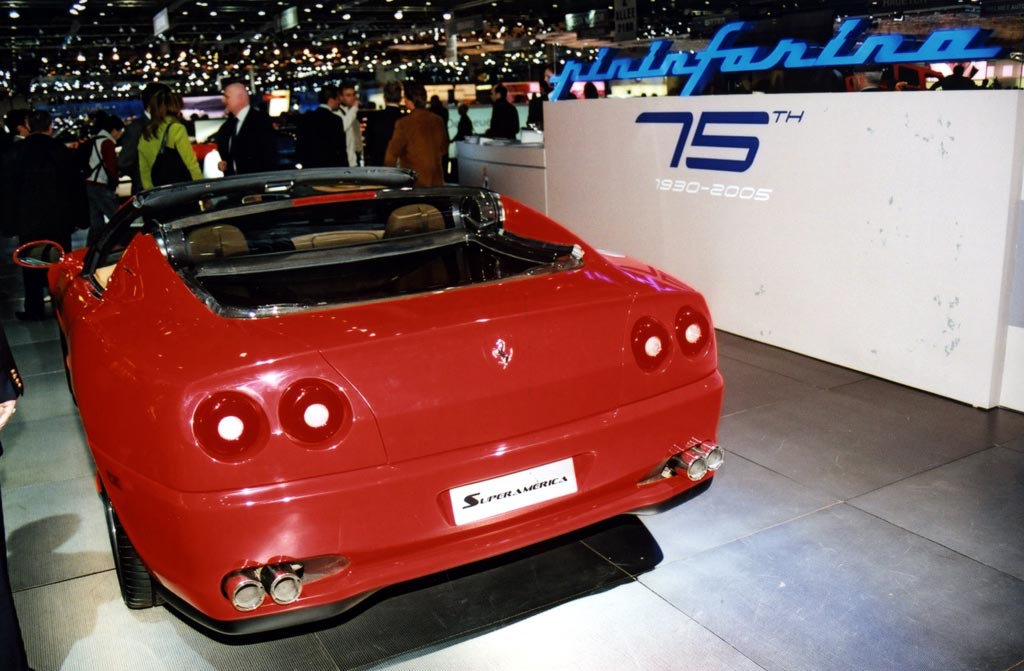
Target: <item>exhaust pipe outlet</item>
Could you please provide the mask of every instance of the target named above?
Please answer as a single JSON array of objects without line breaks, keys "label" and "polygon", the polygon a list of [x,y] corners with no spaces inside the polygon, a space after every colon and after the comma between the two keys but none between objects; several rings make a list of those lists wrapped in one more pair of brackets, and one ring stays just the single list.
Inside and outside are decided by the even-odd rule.
[{"label": "exhaust pipe outlet", "polygon": [[700,450],[692,448],[682,453],[672,457],[668,462],[668,466],[677,474],[684,472],[690,480],[695,481],[702,479],[708,471],[708,464]]},{"label": "exhaust pipe outlet", "polygon": [[696,447],[702,452],[707,465],[708,470],[713,471],[717,471],[722,465],[724,461],[724,451],[716,443],[701,443]]},{"label": "exhaust pipe outlet", "polygon": [[279,564],[264,567],[261,572],[262,587],[269,593],[274,602],[282,605],[294,602],[301,595],[302,581],[289,564]]},{"label": "exhaust pipe outlet", "polygon": [[225,593],[231,601],[235,609],[244,612],[255,610],[263,603],[266,594],[264,586],[257,577],[256,569],[246,569],[231,574],[225,579],[223,587]]}]

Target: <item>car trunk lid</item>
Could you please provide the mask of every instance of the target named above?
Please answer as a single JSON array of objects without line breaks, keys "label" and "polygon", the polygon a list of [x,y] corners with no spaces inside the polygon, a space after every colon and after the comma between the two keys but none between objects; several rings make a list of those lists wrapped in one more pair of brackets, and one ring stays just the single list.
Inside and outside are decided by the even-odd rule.
[{"label": "car trunk lid", "polygon": [[605,411],[617,405],[621,380],[623,337],[631,296],[618,285],[589,281],[582,272],[571,272],[347,308],[344,344],[316,343],[323,356],[363,394],[377,419],[390,460],[398,462],[472,445],[495,442]]}]

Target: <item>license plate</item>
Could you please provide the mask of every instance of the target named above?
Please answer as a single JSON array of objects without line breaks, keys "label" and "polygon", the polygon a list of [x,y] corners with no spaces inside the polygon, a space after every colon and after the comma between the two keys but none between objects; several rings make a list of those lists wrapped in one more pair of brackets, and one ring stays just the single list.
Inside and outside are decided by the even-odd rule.
[{"label": "license plate", "polygon": [[577,492],[577,485],[572,457],[562,460],[511,474],[451,489],[449,493],[456,525],[462,525],[484,519]]}]

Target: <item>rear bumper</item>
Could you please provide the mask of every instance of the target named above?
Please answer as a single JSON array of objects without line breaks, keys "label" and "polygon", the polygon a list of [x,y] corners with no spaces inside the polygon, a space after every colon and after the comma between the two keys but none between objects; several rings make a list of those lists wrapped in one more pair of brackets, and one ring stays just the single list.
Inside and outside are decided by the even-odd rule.
[{"label": "rear bumper", "polygon": [[[99,471],[117,473],[117,486],[104,483],[131,540],[173,604],[201,624],[226,634],[252,633],[327,617],[342,611],[382,587],[504,553],[585,527],[616,515],[661,504],[712,477],[695,482],[680,476],[644,482],[690,439],[715,440],[721,404],[723,382],[718,372],[698,382],[610,412],[497,443],[450,451],[421,459],[346,473],[225,492],[193,493],[174,491],[114,464],[102,464]],[[455,524],[448,490],[572,457],[579,491],[495,517],[459,526]],[[222,582],[228,573],[247,567],[330,555],[341,555],[348,561],[342,570],[304,585],[299,600],[285,606],[267,601],[253,612],[237,612],[222,591]]]}]

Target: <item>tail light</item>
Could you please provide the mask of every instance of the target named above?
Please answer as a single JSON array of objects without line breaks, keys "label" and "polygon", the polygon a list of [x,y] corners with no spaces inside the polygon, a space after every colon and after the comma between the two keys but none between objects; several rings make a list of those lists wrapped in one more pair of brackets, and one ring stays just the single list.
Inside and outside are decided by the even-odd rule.
[{"label": "tail light", "polygon": [[266,417],[259,405],[252,399],[243,393],[235,391],[224,391],[210,396],[199,404],[193,418],[193,431],[203,449],[216,458],[224,460],[237,460],[262,443],[268,432]]},{"label": "tail light", "polygon": [[694,357],[706,349],[711,340],[710,324],[704,314],[690,307],[684,307],[678,312],[675,325],[676,337],[683,354],[689,357]]},{"label": "tail light", "polygon": [[634,325],[631,336],[631,345],[634,356],[640,368],[646,372],[654,371],[666,361],[671,351],[671,339],[667,329],[651,317],[643,317]]},{"label": "tail light", "polygon": [[332,384],[316,379],[304,379],[291,384],[282,395],[279,406],[279,416],[282,427],[289,436],[298,441],[306,443],[320,443],[333,437],[350,421],[352,413],[347,399]]}]

